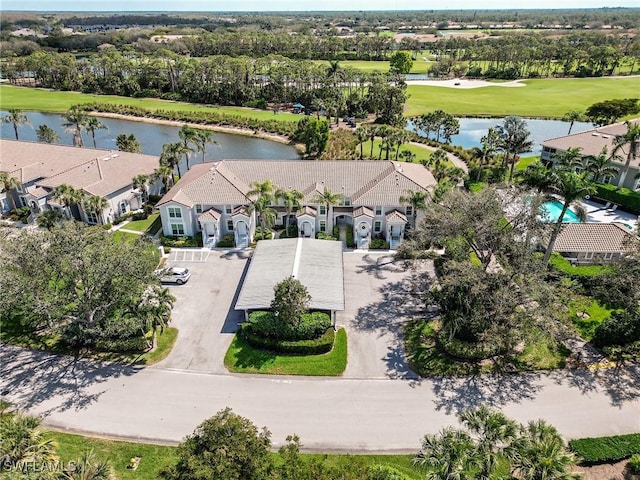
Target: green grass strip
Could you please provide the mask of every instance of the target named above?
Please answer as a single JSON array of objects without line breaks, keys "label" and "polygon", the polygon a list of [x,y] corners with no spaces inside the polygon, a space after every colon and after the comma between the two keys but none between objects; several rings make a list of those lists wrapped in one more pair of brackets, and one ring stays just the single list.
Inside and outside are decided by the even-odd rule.
[{"label": "green grass strip", "polygon": [[583,459],[584,463],[609,463],[618,461],[632,456],[632,455],[640,453],[640,433],[605,437],[587,438],[571,440],[569,443],[570,448]]}]

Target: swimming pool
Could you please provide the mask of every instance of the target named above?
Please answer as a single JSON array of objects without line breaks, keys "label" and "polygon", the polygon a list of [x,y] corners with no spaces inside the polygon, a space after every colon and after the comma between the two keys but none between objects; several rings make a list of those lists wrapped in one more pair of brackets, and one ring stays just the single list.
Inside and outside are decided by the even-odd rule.
[{"label": "swimming pool", "polygon": [[[549,201],[543,203],[540,208],[542,213],[546,218],[550,222],[556,222],[563,208],[563,204],[559,202],[555,201]],[[562,221],[565,223],[578,223],[582,222],[575,212],[570,209],[568,209],[565,213]]]}]

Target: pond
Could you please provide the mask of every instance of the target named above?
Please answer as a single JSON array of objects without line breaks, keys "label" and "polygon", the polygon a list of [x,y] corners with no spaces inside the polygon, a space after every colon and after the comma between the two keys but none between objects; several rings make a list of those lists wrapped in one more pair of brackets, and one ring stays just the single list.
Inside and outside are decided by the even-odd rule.
[{"label": "pond", "polygon": [[[468,118],[462,117],[457,119],[460,121],[460,133],[452,137],[451,143],[466,148],[481,147],[481,138],[487,134],[488,128],[501,124],[504,118]],[[531,137],[534,143],[533,153],[538,155],[541,151],[541,143],[546,140],[553,138],[567,135],[569,130],[569,122],[558,120],[532,119],[525,119],[528,129],[531,133]],[[581,122],[575,122],[570,133],[576,133],[588,130],[594,128],[591,123]],[[413,125],[409,121],[407,129],[414,131]]]},{"label": "pond", "polygon": [[[225,133],[214,132],[213,137],[218,144],[207,146],[205,160],[209,161],[225,159],[277,159],[298,160],[299,156],[296,149],[289,145],[263,139]],[[101,122],[107,126],[109,130],[96,130],[96,144],[98,148],[117,150],[115,139],[120,134],[134,134],[141,146],[143,154],[160,155],[164,144],[179,141],[178,128],[173,126],[106,118],[100,118]],[[60,114],[33,112],[24,112],[32,126],[20,126],[18,132],[20,140],[37,141],[36,132],[37,126],[46,125],[55,130],[60,137],[60,144],[73,145],[72,134],[66,132],[62,125],[64,121]],[[15,139],[13,125],[2,123],[0,138]],[[94,147],[90,134],[83,132],[83,139],[85,147]],[[196,153],[190,163],[199,163],[203,160],[201,153]],[[0,111],[1,116],[7,115],[7,111]]]}]

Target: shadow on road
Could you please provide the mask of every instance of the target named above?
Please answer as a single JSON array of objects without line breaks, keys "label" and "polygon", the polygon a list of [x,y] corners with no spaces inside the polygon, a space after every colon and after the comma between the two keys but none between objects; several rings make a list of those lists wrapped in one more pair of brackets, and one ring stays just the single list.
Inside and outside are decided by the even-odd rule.
[{"label": "shadow on road", "polygon": [[63,398],[63,402],[49,408],[46,413],[71,409],[80,410],[95,402],[104,391],[97,393],[88,393],[88,388],[114,378],[133,375],[144,367],[119,364],[103,363],[95,360],[56,355],[46,352],[34,351],[6,345],[0,347],[0,365],[2,365],[2,389],[0,396],[5,397],[22,408],[28,409],[39,405],[57,395]]},{"label": "shadow on road", "polygon": [[[237,301],[247,273],[251,261],[246,261],[240,279],[238,283],[231,303],[226,315],[221,331],[221,333],[235,333],[238,329],[238,324],[244,321],[244,314],[242,311],[238,311],[234,308]],[[234,258],[245,259],[250,257],[250,252],[239,251],[241,252],[231,252],[221,255],[221,258],[229,259]],[[245,254],[248,256],[240,256]],[[231,258],[227,256],[232,255]]]}]

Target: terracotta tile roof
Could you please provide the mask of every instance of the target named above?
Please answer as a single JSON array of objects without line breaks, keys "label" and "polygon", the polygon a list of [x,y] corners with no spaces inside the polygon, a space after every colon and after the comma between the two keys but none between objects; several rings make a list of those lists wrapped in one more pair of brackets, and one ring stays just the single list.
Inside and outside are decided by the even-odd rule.
[{"label": "terracotta tile roof", "polygon": [[0,171],[7,171],[23,183],[35,181],[36,185],[49,188],[65,183],[84,190],[90,194],[104,196],[131,185],[131,179],[138,174],[150,175],[158,166],[158,157],[154,156],[125,152],[38,143],[1,139],[0,144]]},{"label": "terracotta tile roof", "polygon": [[240,215],[249,216],[249,209],[243,206],[239,206],[241,207],[236,207],[233,211],[231,215],[233,216]]},{"label": "terracotta tile roof", "polygon": [[27,193],[38,199],[46,197],[50,192],[51,191],[44,188],[35,186],[32,186],[27,189]]},{"label": "terracotta tile roof", "polygon": [[435,187],[436,182],[430,172],[421,165],[396,163],[387,161],[310,161],[268,160],[227,160],[216,163],[197,164],[160,200],[159,205],[172,200],[181,192],[191,200],[192,204],[243,204],[250,203],[247,194],[252,183],[271,180],[278,189],[295,189],[305,194],[304,203],[314,203],[317,196],[326,188],[333,192],[350,198],[352,205],[399,205],[399,197],[407,190],[427,190]]},{"label": "terracotta tile roof", "polygon": [[219,220],[221,216],[221,212],[213,208],[210,209],[202,213],[197,217],[198,221],[202,222],[211,221],[215,221]]},{"label": "terracotta tile roof", "polygon": [[387,222],[407,222],[407,217],[403,214],[397,210],[394,209],[394,210],[386,214],[386,218]]},{"label": "terracotta tile roof", "polygon": [[623,226],[613,223],[569,223],[564,224],[554,246],[554,250],[560,252],[588,252],[617,253],[625,251],[624,240],[630,236],[630,232]]},{"label": "terracotta tile roof", "polygon": [[360,216],[368,216],[373,218],[374,216],[374,212],[370,208],[363,206],[356,208],[353,212],[353,217],[356,218]]},{"label": "terracotta tile roof", "polygon": [[[600,154],[604,146],[606,146],[610,155],[613,149],[613,143],[616,135],[621,135],[627,132],[625,122],[614,124],[589,130],[582,132],[546,140],[541,145],[563,151],[576,147],[582,147],[581,155],[586,156],[592,155],[596,156]],[[625,164],[629,146],[627,145],[617,152],[623,159],[619,162],[612,162]],[[640,156],[630,164],[636,167],[640,165]],[[630,123],[640,124],[640,119],[633,119]]]},{"label": "terracotta tile roof", "polygon": [[314,217],[316,217],[317,213],[316,209],[310,206],[305,206],[305,207],[299,210],[297,214],[298,218],[299,216],[308,215]]}]

